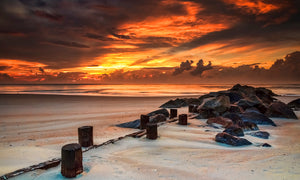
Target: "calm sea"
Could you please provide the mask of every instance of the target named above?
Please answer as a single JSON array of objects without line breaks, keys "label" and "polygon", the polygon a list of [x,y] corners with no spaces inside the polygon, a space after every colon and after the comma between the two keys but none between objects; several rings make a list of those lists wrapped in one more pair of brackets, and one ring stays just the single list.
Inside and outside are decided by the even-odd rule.
[{"label": "calm sea", "polygon": [[[72,95],[95,96],[132,96],[136,97],[151,96],[190,96],[201,95],[210,92],[224,90],[231,88],[233,86],[232,84],[216,85],[209,84],[203,85],[166,85],[152,85],[146,84],[148,85],[0,85],[0,94],[40,94],[63,95]],[[277,84],[269,85],[264,84],[264,85],[257,84],[251,86],[258,87],[265,87],[270,89],[277,94],[281,95],[296,96],[300,96],[300,84],[289,84],[281,85]]]}]

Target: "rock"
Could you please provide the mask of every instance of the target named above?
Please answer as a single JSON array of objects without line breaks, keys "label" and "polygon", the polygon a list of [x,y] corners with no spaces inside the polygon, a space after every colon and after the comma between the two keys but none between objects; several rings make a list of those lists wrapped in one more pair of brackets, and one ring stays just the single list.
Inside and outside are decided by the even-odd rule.
[{"label": "rock", "polygon": [[234,136],[244,136],[244,133],[242,128],[237,125],[232,125],[228,127],[222,132],[225,132]]},{"label": "rock", "polygon": [[202,101],[200,99],[196,98],[187,98],[189,99],[185,99],[186,103],[189,105],[201,105],[202,103]]},{"label": "rock", "polygon": [[247,97],[251,95],[255,95],[255,89],[254,87],[245,85],[243,86],[239,84],[237,84],[233,86],[229,91],[233,91],[243,93],[241,94],[245,97]]},{"label": "rock", "polygon": [[259,88],[255,88],[256,95],[257,94],[262,94],[262,93],[267,95],[274,96],[279,96],[273,92],[273,91],[263,87],[257,87]]},{"label": "rock", "polygon": [[199,114],[197,118],[198,119],[206,119],[219,116],[219,113],[215,111],[212,109],[197,109],[197,111]]},{"label": "rock", "polygon": [[267,109],[267,108],[262,102],[250,100],[251,99],[242,99],[236,103],[238,106],[242,107],[243,111],[244,110],[255,107],[256,108],[262,113],[265,113]]},{"label": "rock", "polygon": [[253,107],[249,108],[247,108],[244,112],[244,113],[253,112],[257,113],[261,113],[257,108]]},{"label": "rock", "polygon": [[269,125],[276,126],[276,124],[270,119],[265,115],[260,113],[254,112],[245,112],[240,115],[240,116],[243,122],[251,122],[257,124],[265,125]]},{"label": "rock", "polygon": [[265,147],[273,147],[271,145],[267,143],[264,143],[260,146]]},{"label": "rock", "polygon": [[223,133],[218,133],[215,138],[216,143],[217,142],[224,143],[229,145],[236,146],[251,145],[252,143],[247,140],[246,139],[233,136],[225,132],[221,132]]},{"label": "rock", "polygon": [[118,127],[127,128],[134,128],[138,129],[140,126],[140,119],[135,120],[133,121],[120,124],[115,125]]},{"label": "rock", "polygon": [[300,108],[300,98],[297,99],[292,101],[287,104],[289,106],[287,107],[294,108],[295,110],[299,110]]},{"label": "rock", "polygon": [[230,98],[230,103],[233,104],[236,102],[237,102],[241,99],[243,99],[243,97],[241,93],[233,91],[228,91],[223,94],[227,96]]},{"label": "rock", "polygon": [[229,97],[222,95],[223,96],[216,97],[212,97],[204,99],[202,104],[198,107],[198,112],[201,112],[201,110],[212,110],[218,113],[223,113],[228,110],[230,106],[230,102]]},{"label": "rock", "polygon": [[188,105],[186,101],[183,99],[176,98],[178,99],[174,100],[171,100],[167,102],[160,106],[160,108],[178,108],[183,107]]},{"label": "rock", "polygon": [[246,99],[242,99],[240,100],[235,104],[242,108],[244,109],[242,110],[245,110],[249,108],[253,107],[258,104],[254,102]]},{"label": "rock", "polygon": [[158,109],[158,110],[151,112],[147,114],[149,116],[153,116],[157,114],[162,114],[167,117],[169,117],[169,113],[167,109]]},{"label": "rock", "polygon": [[254,131],[259,130],[258,126],[256,126],[258,125],[252,122],[243,122],[243,125],[240,127],[242,127],[244,131]]},{"label": "rock", "polygon": [[224,127],[228,127],[232,125],[233,125],[233,123],[231,119],[226,118],[219,116],[217,117],[209,118],[206,123],[209,124],[213,124],[213,123],[222,125]]},{"label": "rock", "polygon": [[155,115],[150,117],[150,118],[149,122],[154,123],[162,122],[166,121],[166,117],[162,114],[157,114]]},{"label": "rock", "polygon": [[232,120],[233,124],[235,124],[239,126],[245,131],[253,130],[257,130],[259,129],[255,123],[251,122],[243,122],[240,116],[241,115],[239,115],[235,113],[225,113],[223,116],[223,117],[228,118]]},{"label": "rock", "polygon": [[227,112],[234,113],[242,113],[243,111],[244,110],[240,107],[236,105],[231,104]]},{"label": "rock", "polygon": [[276,99],[271,96],[276,96],[276,94],[275,94],[270,90],[265,88],[259,87],[260,88],[256,88],[255,91],[256,96],[260,98],[262,101],[263,102],[267,104],[273,103],[272,102]]},{"label": "rock", "polygon": [[232,120],[233,124],[239,125],[241,128],[243,124],[244,123],[238,114],[234,113],[225,113],[223,116],[223,117],[228,118]]},{"label": "rock", "polygon": [[250,133],[250,135],[256,137],[264,139],[268,139],[270,135],[268,132],[262,131],[256,131],[258,132],[254,132]]},{"label": "rock", "polygon": [[232,104],[238,101],[243,98],[242,94],[240,92],[230,91],[219,91],[217,92],[211,92],[208,94],[204,95],[199,98],[200,99],[203,101],[205,98],[214,97],[222,96],[223,95],[229,97],[230,103]]},{"label": "rock", "polygon": [[266,113],[267,116],[272,117],[286,118],[293,119],[298,119],[297,117],[293,111],[289,106],[282,102],[279,101],[271,103]]}]

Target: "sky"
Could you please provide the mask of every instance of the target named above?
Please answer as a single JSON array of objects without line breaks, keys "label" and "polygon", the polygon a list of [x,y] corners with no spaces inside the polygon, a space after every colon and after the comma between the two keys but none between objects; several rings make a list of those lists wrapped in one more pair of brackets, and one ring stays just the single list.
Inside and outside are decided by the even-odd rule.
[{"label": "sky", "polygon": [[176,83],[181,84],[255,82],[286,83],[300,83],[300,2],[296,0],[0,0],[0,84],[11,83],[109,83],[116,84],[133,83]]}]

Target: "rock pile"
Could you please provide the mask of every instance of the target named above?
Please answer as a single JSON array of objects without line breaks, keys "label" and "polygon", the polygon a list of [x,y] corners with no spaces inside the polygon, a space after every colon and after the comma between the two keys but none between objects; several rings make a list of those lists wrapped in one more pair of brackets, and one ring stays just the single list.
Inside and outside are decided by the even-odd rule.
[{"label": "rock pile", "polygon": [[[224,132],[217,134],[215,138],[216,141],[232,145],[233,146],[250,145],[249,141],[236,136],[244,136],[244,131],[254,131],[259,130],[258,125],[268,125],[277,126],[270,118],[271,117],[297,119],[297,117],[291,108],[299,108],[299,99],[288,104],[288,105],[276,99],[277,95],[270,90],[262,87],[255,88],[251,86],[236,84],[230,89],[223,91],[209,93],[201,96],[197,100],[196,98],[171,100],[160,106],[166,108],[177,108],[186,106],[193,107],[192,112],[197,114],[196,119],[208,119],[206,123],[210,125],[214,124],[218,124],[225,128]],[[269,137],[269,133],[260,131],[249,133],[253,136],[266,139]]]}]

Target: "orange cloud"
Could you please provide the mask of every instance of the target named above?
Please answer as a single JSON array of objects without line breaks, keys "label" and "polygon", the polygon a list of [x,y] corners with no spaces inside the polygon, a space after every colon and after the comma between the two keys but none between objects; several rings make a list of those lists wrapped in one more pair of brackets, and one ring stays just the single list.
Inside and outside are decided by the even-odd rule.
[{"label": "orange cloud", "polygon": [[270,3],[265,3],[265,1],[259,0],[222,0],[225,2],[229,4],[233,4],[234,5],[238,8],[240,8],[244,10],[248,13],[259,15],[260,14],[265,14],[272,11],[280,9],[280,6],[274,4],[270,4],[273,2],[271,0]]}]

